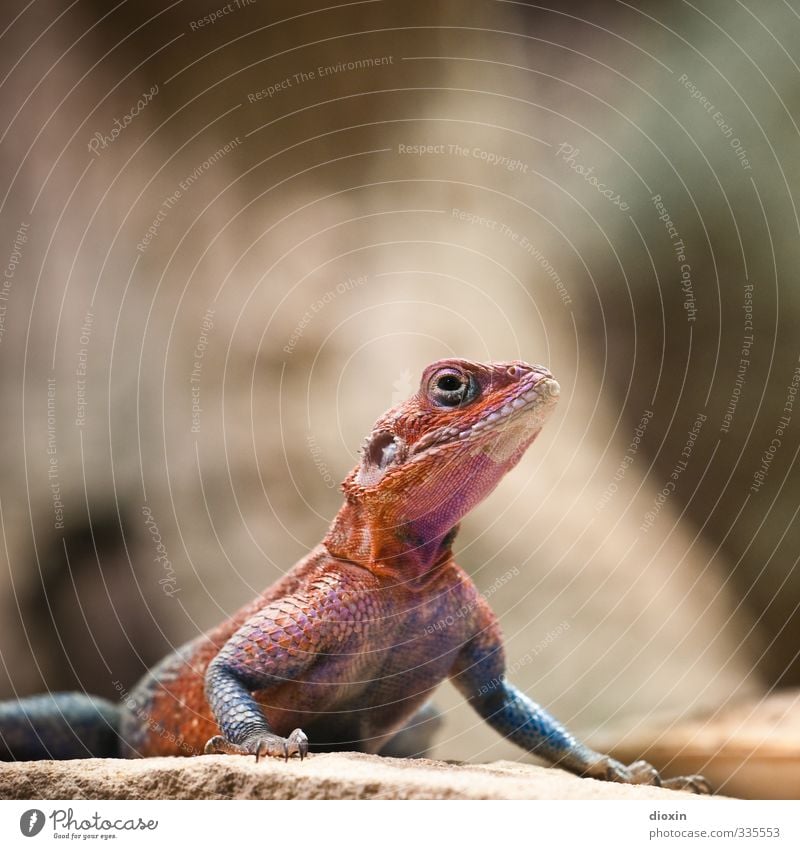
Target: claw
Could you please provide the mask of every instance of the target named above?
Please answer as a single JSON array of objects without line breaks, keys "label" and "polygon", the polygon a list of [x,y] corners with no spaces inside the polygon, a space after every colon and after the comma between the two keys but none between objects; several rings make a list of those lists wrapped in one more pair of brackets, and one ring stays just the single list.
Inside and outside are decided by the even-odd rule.
[{"label": "claw", "polygon": [[588,776],[604,780],[634,785],[660,786],[668,789],[683,790],[702,795],[711,795],[713,791],[709,783],[703,776],[695,775],[663,779],[655,767],[643,760],[636,761],[627,767],[621,763],[609,757],[598,757],[583,774]]},{"label": "claw", "polygon": [[216,735],[208,740],[204,748],[204,754],[230,754],[245,755],[251,753],[246,748],[237,744],[231,742],[222,736]]},{"label": "claw", "polygon": [[691,775],[662,780],[662,786],[670,789],[681,790],[687,790],[699,795],[713,795],[713,790],[709,782],[702,775]]},{"label": "claw", "polygon": [[219,754],[254,755],[257,764],[262,757],[282,757],[286,763],[292,755],[298,754],[301,762],[308,753],[308,738],[301,729],[295,729],[287,739],[270,733],[255,734],[244,740],[241,744],[232,742],[220,735],[213,736],[206,744],[204,750],[205,754]]},{"label": "claw", "polygon": [[298,754],[302,762],[308,752],[308,739],[304,732],[298,728],[291,732],[286,741],[287,745],[287,760],[289,755]]},{"label": "claw", "polygon": [[662,780],[657,770],[652,765],[645,761],[640,760],[633,763],[627,768],[630,776],[629,783],[634,784],[658,786],[662,786]]}]

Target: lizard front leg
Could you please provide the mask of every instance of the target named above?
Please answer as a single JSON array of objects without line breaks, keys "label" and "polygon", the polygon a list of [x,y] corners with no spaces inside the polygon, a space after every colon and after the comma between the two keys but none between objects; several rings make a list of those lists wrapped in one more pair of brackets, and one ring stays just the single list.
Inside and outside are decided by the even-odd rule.
[{"label": "lizard front leg", "polygon": [[484,627],[462,649],[451,675],[454,684],[484,719],[501,734],[523,748],[549,762],[582,776],[623,783],[653,785],[705,794],[712,792],[708,782],[700,775],[663,779],[655,768],[642,760],[627,766],[606,755],[596,752],[578,740],[545,710],[506,680],[502,644],[497,623],[487,617],[482,620]]},{"label": "lizard front leg", "polygon": [[249,680],[244,679],[241,672],[223,659],[218,658],[209,665],[206,677],[206,697],[223,734],[212,737],[205,745],[205,754],[219,753],[245,755],[255,755],[257,761],[263,756],[282,757],[286,760],[297,753],[302,761],[308,752],[308,738],[300,728],[296,729],[285,739],[272,731],[261,708],[252,696],[252,689],[264,689],[265,681]]},{"label": "lizard front leg", "polygon": [[630,784],[654,785],[706,794],[712,789],[701,775],[664,779],[652,765],[641,760],[627,766],[606,755],[596,752],[578,740],[545,710],[508,682],[500,680],[491,692],[474,696],[470,701],[481,716],[500,733],[518,745],[552,763],[581,776]]},{"label": "lizard front leg", "polygon": [[327,650],[331,626],[347,628],[339,616],[341,605],[334,587],[327,581],[320,581],[312,591],[284,598],[255,613],[224,645],[208,667],[205,678],[206,699],[222,732],[207,742],[204,752],[262,756],[289,758],[296,753],[302,760],[308,752],[308,738],[299,727],[284,738],[273,731],[262,708],[252,694],[256,691],[263,693],[289,681],[302,681]]}]

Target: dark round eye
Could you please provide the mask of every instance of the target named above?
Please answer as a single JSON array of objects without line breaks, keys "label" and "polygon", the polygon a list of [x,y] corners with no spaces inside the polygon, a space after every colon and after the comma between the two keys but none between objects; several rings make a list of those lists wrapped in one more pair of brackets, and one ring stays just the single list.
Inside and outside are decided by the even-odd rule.
[{"label": "dark round eye", "polygon": [[452,374],[447,374],[439,378],[437,382],[437,389],[446,392],[453,392],[461,389],[464,384],[461,378]]},{"label": "dark round eye", "polygon": [[476,385],[469,375],[458,371],[450,370],[434,375],[430,383],[429,394],[434,401],[442,406],[451,407],[458,406],[472,400],[476,393]]}]

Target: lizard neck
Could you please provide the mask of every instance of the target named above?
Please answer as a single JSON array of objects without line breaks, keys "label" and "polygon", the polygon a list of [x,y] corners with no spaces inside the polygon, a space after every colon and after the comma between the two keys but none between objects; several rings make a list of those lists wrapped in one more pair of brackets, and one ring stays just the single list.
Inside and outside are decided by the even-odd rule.
[{"label": "lizard neck", "polygon": [[355,499],[348,498],[333,521],[322,543],[334,557],[354,562],[376,574],[392,578],[412,586],[420,582],[425,583],[427,578],[439,571],[438,567],[452,559],[452,545],[459,525],[435,531],[414,522],[397,523],[373,514],[367,505]]}]

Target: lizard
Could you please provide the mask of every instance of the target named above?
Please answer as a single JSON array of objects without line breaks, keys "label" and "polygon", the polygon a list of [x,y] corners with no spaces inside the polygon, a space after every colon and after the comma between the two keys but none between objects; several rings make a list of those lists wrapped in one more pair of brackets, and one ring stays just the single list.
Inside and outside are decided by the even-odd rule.
[{"label": "lizard", "polygon": [[452,546],[462,518],[493,490],[534,441],[557,403],[560,385],[546,367],[519,361],[484,363],[450,357],[427,366],[415,395],[381,415],[363,444],[359,462],[343,482],[344,502],[321,543],[272,586],[220,625],[183,646],[150,670],[119,706],[80,694],[54,694],[0,704],[0,757],[78,757],[90,754],[133,756],[221,754],[304,759],[309,751],[357,750],[370,753],[386,751],[424,715],[432,692],[447,677],[489,726],[530,753],[578,775],[624,783],[656,785],[700,793],[712,792],[702,775],[664,778],[645,760],[628,765],[591,749],[507,679],[502,638],[497,618],[466,572],[454,560]]}]

